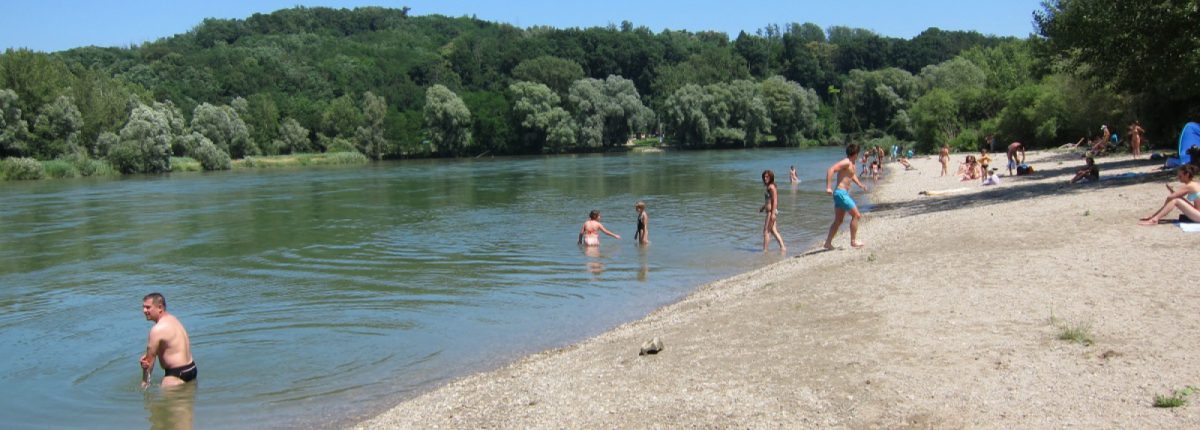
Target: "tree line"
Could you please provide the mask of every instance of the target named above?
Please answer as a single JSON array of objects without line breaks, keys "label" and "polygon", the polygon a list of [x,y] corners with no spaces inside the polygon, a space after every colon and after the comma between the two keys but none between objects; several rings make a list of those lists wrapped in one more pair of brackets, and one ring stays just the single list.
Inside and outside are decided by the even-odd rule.
[{"label": "tree line", "polygon": [[[468,17],[410,16],[408,8],[292,8],[242,19],[206,19],[189,32],[126,48],[82,47],[50,54],[12,48],[0,55],[0,156],[86,163],[100,159],[122,172],[169,172],[171,156],[195,158],[207,169],[229,169],[230,160],[258,155],[353,151],[375,159],[599,151],[624,145],[635,136],[661,135],[672,145],[692,148],[798,146],[887,139],[927,152],[943,145],[973,151],[988,136],[1045,147],[1096,133],[1099,123],[1117,124],[1144,116],[1149,130],[1168,130],[1197,103],[1197,29],[1194,3],[1161,0],[1163,7],[1142,7],[1132,1],[1052,0],[1030,15],[1038,33],[1022,40],[931,28],[911,39],[885,37],[867,30],[836,26],[824,29],[812,23],[773,25],[731,38],[722,32],[653,31],[629,23],[591,28],[515,27]],[[1129,13],[1137,17],[1138,32],[1113,31],[1094,36],[1096,26],[1124,26]],[[1112,60],[1128,52],[1140,65]]]}]

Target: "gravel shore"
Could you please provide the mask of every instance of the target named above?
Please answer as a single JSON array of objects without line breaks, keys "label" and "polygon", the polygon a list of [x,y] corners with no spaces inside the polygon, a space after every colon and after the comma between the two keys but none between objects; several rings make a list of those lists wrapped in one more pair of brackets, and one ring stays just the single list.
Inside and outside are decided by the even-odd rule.
[{"label": "gravel shore", "polygon": [[[912,171],[891,162],[859,234],[868,247],[851,250],[845,223],[832,251],[807,250],[795,243],[784,262],[704,286],[680,302],[579,344],[536,354],[495,371],[469,376],[404,403],[353,428],[946,428],[1200,428],[1200,407],[1155,408],[1154,398],[1200,383],[1197,269],[1193,255],[1200,238],[1173,225],[1139,226],[1136,220],[1161,206],[1172,172],[1157,172],[1157,163],[1120,156],[1097,159],[1103,181],[1069,186],[1066,182],[1084,162],[1076,152],[1030,152],[1035,175],[1003,178],[997,187],[939,176],[936,159],[914,159]],[[656,355],[638,356],[640,345],[658,336],[666,348]],[[1062,340],[1060,335],[1073,331],[1079,341]]]}]

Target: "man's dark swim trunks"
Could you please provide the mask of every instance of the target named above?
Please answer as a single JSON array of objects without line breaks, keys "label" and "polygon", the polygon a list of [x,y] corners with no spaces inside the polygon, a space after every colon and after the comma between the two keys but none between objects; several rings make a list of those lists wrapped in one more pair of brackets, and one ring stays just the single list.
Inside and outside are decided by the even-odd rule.
[{"label": "man's dark swim trunks", "polygon": [[194,362],[185,365],[168,369],[165,369],[165,376],[172,376],[177,377],[186,382],[190,382],[196,378],[198,373],[197,368]]}]

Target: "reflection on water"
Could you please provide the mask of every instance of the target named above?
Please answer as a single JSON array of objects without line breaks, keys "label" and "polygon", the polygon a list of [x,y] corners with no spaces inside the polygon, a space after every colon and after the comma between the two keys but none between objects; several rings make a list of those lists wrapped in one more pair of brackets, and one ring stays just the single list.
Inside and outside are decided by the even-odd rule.
[{"label": "reflection on water", "polygon": [[[798,250],[821,240],[831,207],[822,189],[825,166],[841,157],[835,149],[574,156],[384,163],[347,169],[248,171],[99,180],[72,180],[6,183],[0,189],[0,343],[4,354],[0,370],[0,417],[23,428],[139,428],[149,416],[164,427],[186,422],[200,428],[259,427],[336,427],[465,373],[490,368],[529,353],[568,344],[643,315],[681,297],[703,283],[780,260],[780,255],[761,253],[761,170],[795,164],[806,182],[780,196],[779,225],[787,243]],[[148,400],[129,386],[147,334],[140,299],[151,290],[162,292],[191,335],[193,355],[205,368],[203,393],[186,402],[165,396]],[[575,250],[580,216],[593,208],[608,214],[606,228],[632,239],[639,200],[654,211],[654,245],[640,248],[631,240],[606,239],[599,248]],[[164,412],[187,405],[195,412],[182,421]]]},{"label": "reflection on water", "polygon": [[149,428],[153,430],[188,430],[193,429],[197,387],[198,381],[178,386],[148,389],[144,392],[143,399],[144,407],[148,414]]}]

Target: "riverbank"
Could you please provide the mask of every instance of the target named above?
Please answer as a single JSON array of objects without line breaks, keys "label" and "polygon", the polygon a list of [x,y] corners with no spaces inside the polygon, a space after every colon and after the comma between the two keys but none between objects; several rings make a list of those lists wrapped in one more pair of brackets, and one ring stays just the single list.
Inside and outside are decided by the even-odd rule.
[{"label": "riverbank", "polygon": [[[680,302],[579,344],[530,356],[504,368],[463,378],[359,424],[357,428],[835,427],[1197,427],[1200,415],[1194,406],[1166,409],[1153,408],[1154,397],[1200,383],[1199,347],[1192,340],[1200,325],[1195,313],[1200,297],[1190,281],[1199,271],[1186,265],[1200,238],[1170,225],[1142,227],[1135,222],[1161,204],[1170,173],[1155,173],[1153,162],[1116,156],[1098,160],[1103,177],[1130,176],[1081,185],[1065,184],[1082,162],[1074,153],[1030,153],[1037,175],[1003,179],[1002,185],[988,188],[938,177],[935,159],[914,159],[916,170],[904,171],[891,164],[887,181],[871,198],[877,203],[861,229],[867,249],[851,250],[844,234],[835,241],[841,250],[806,253],[798,243],[791,248],[795,257],[763,269],[706,285]],[[639,345],[652,337],[662,338],[666,348],[658,355],[638,356]],[[943,196],[919,196],[918,191],[959,190]],[[1058,339],[1069,333],[1082,342]]]}]

